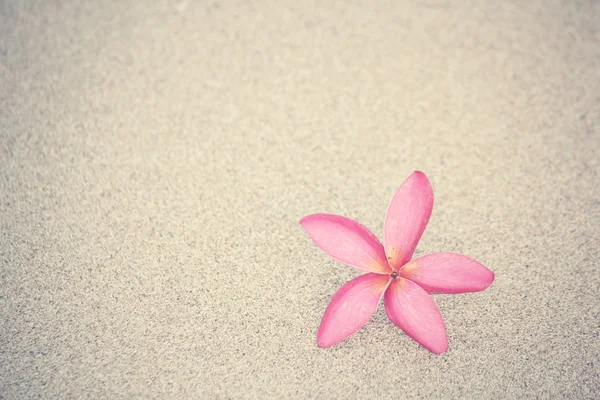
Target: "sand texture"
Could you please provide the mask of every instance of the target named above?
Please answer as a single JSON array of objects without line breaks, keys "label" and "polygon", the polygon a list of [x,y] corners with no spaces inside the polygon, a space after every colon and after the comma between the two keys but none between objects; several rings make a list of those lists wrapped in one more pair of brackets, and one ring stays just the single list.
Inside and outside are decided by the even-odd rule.
[{"label": "sand texture", "polygon": [[[0,0],[0,399],[105,399],[458,398],[594,398],[600,391],[600,1],[448,1],[280,2],[108,1],[32,1]],[[446,321],[450,350],[442,356],[432,355],[388,320],[382,304],[363,330],[326,351],[316,346],[316,333],[325,308],[338,287],[362,273],[333,260],[316,247],[297,222],[305,215],[322,212],[356,218],[382,239],[385,211],[396,189],[414,170],[424,171],[433,185],[436,205],[416,255],[448,250],[474,257],[496,273],[495,283],[483,293],[433,296]]]}]

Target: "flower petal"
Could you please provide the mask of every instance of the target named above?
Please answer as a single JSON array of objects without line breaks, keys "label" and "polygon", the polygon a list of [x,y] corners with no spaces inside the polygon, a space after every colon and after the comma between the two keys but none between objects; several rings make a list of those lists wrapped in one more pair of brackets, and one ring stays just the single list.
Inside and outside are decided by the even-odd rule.
[{"label": "flower petal", "polygon": [[389,276],[372,273],[368,273],[352,280],[343,285],[333,296],[324,314],[317,336],[318,345],[323,348],[329,347],[347,338],[364,326],[369,320],[377,308],[382,296],[390,281]]},{"label": "flower petal", "polygon": [[315,214],[304,217],[300,222],[311,238],[323,251],[335,259],[350,266],[366,271],[384,274],[390,274],[391,270],[385,258],[385,252],[381,243],[366,227],[351,219],[340,216],[328,214]]},{"label": "flower petal", "polygon": [[445,326],[442,316],[432,297],[424,290],[415,283],[407,279],[399,278],[391,283],[385,294],[384,300],[387,316],[409,336],[432,352],[438,354],[443,353],[448,349],[448,345]]},{"label": "flower petal", "polygon": [[415,171],[398,189],[391,202],[387,212],[384,230],[384,237],[385,249],[389,264],[395,271],[410,260],[424,231],[432,212],[433,204],[433,191],[428,179],[421,171]]},{"label": "flower petal", "polygon": [[399,273],[402,277],[412,280],[425,290],[431,293],[443,293],[450,294],[482,291],[491,285],[494,279],[494,273],[478,262],[464,255],[453,253],[434,253],[413,260],[402,268]]}]

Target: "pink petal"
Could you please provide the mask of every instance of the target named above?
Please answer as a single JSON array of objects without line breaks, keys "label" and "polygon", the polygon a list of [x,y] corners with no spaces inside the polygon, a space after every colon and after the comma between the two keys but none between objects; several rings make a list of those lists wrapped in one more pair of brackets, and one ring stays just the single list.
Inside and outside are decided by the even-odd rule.
[{"label": "pink petal", "polygon": [[388,209],[384,229],[384,237],[385,249],[390,266],[396,270],[410,260],[423,233],[431,215],[433,206],[433,190],[425,174],[416,170],[399,188],[393,198]]},{"label": "pink petal", "polygon": [[351,219],[340,216],[328,214],[314,214],[303,218],[300,223],[315,243],[326,253],[335,259],[350,266],[366,271],[384,274],[390,274],[391,270],[386,260],[385,252],[381,243],[366,227]]},{"label": "pink petal", "polygon": [[448,349],[448,345],[445,326],[442,316],[432,297],[424,290],[415,283],[407,279],[399,278],[391,283],[385,294],[384,301],[388,317],[397,325],[409,336],[432,352],[438,354],[443,353]]},{"label": "pink petal", "polygon": [[352,280],[343,285],[333,296],[324,314],[317,336],[318,345],[323,348],[329,347],[347,338],[364,326],[369,320],[375,311],[390,280],[389,276],[372,273],[368,273]]},{"label": "pink petal", "polygon": [[466,256],[454,253],[434,253],[413,260],[402,268],[399,273],[402,277],[412,280],[425,290],[431,293],[445,293],[450,294],[482,291],[491,285],[494,279],[494,273],[478,262]]}]

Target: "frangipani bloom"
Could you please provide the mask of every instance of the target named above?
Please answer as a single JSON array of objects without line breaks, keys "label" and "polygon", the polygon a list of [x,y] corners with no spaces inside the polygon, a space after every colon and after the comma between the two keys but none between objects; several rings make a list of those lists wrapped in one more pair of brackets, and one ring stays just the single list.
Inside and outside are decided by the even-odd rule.
[{"label": "frangipani bloom", "polygon": [[490,286],[494,279],[494,273],[470,257],[453,253],[434,253],[411,260],[413,254],[429,220],[433,205],[433,190],[427,178],[421,171],[415,171],[398,189],[391,202],[386,217],[384,229],[384,245],[364,226],[349,218],[328,214],[316,214],[305,217],[300,222],[312,239],[323,251],[342,263],[369,272],[344,284],[334,295],[324,314],[317,336],[318,346],[325,348],[331,346],[349,337],[365,325],[376,310],[383,296],[387,316],[409,336],[433,353],[443,353],[449,348],[443,318],[430,293],[452,294],[481,291]]}]

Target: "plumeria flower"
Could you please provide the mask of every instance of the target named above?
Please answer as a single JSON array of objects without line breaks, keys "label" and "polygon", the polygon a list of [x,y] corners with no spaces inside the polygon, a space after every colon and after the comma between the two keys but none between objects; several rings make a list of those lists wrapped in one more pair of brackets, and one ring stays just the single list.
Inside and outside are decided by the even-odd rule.
[{"label": "plumeria flower", "polygon": [[442,316],[430,293],[452,294],[481,291],[490,286],[494,279],[494,273],[478,262],[466,256],[447,252],[430,254],[411,260],[414,252],[432,213],[433,193],[431,185],[424,173],[416,171],[400,186],[393,198],[387,212],[384,228],[384,245],[364,226],[349,218],[328,214],[314,214],[303,218],[300,223],[318,247],[335,259],[348,265],[369,272],[344,284],[333,296],[326,310],[317,334],[318,345],[323,348],[329,347],[349,337],[365,325],[374,313],[383,297],[387,316],[409,336],[433,353],[444,353],[448,348],[448,344],[445,326]]}]

